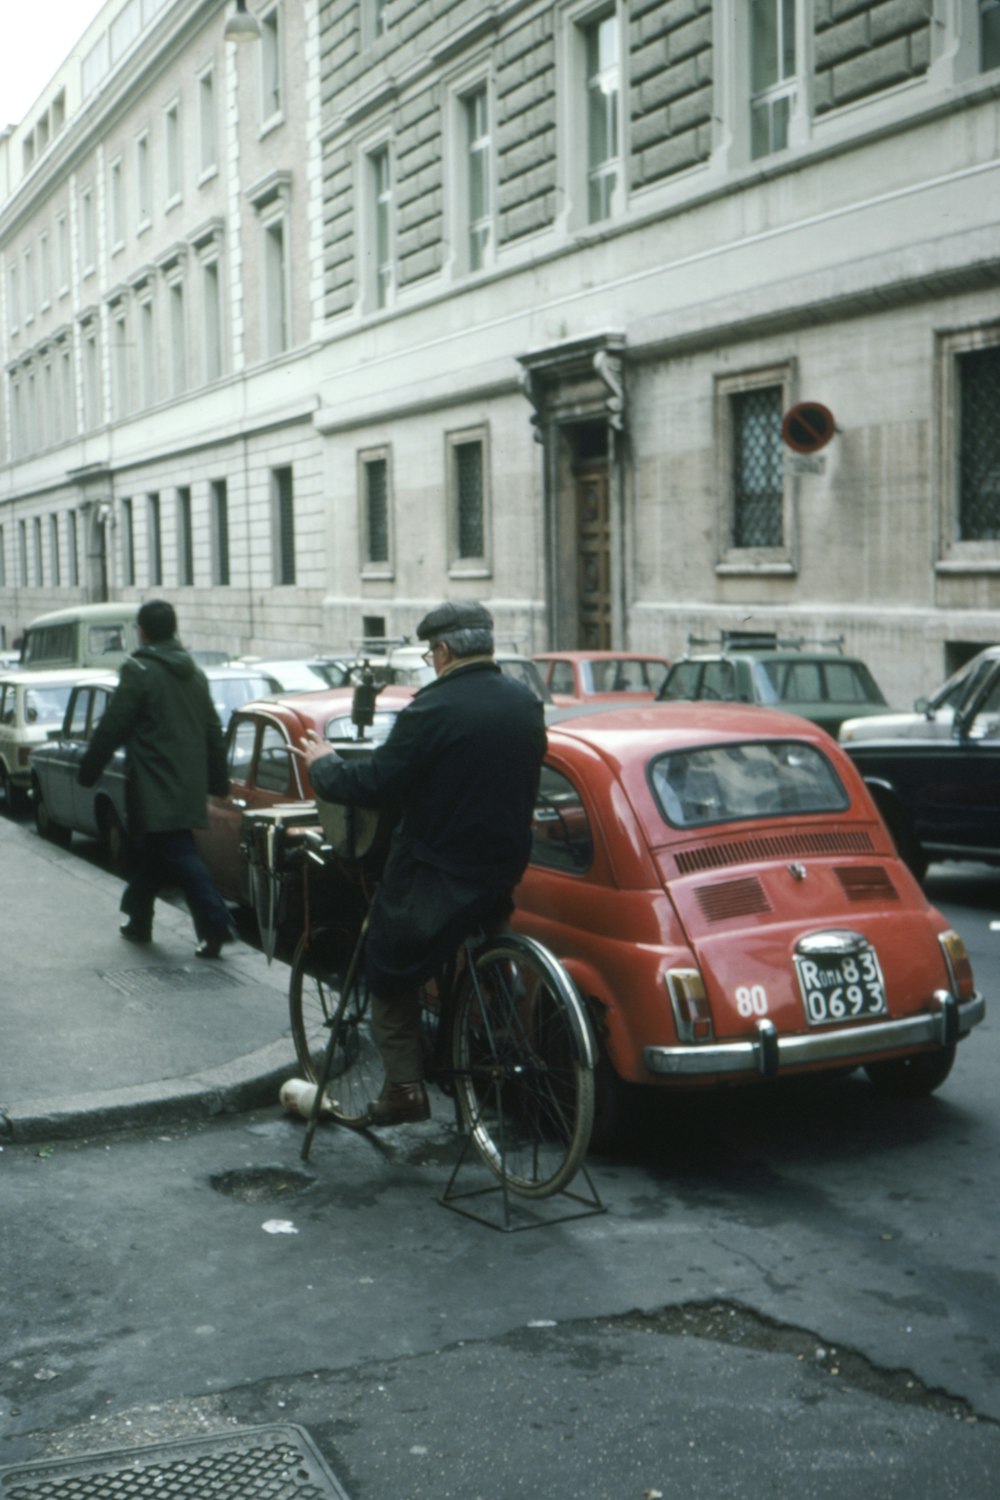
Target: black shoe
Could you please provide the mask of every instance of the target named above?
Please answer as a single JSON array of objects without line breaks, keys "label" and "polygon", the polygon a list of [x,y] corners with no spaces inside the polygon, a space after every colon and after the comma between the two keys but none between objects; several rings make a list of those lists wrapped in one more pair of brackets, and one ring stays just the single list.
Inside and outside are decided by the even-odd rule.
[{"label": "black shoe", "polygon": [[378,1126],[386,1126],[424,1121],[430,1118],[431,1110],[425,1087],[422,1081],[407,1083],[394,1083],[386,1080],[378,1099],[368,1104],[368,1124]]},{"label": "black shoe", "polygon": [[119,931],[121,937],[132,943],[143,945],[151,943],[152,939],[151,929],[138,926],[131,920],[120,926]]},{"label": "black shoe", "polygon": [[228,932],[223,935],[203,940],[195,950],[195,956],[202,959],[218,959],[221,955],[221,950],[224,945],[233,941],[232,935]]}]

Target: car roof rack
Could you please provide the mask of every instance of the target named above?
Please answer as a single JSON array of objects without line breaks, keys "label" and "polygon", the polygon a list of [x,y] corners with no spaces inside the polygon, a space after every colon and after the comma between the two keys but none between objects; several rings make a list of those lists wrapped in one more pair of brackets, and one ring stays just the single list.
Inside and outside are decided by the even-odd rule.
[{"label": "car roof rack", "polygon": [[800,650],[808,646],[843,652],[844,640],[843,635],[828,638],[792,637],[780,637],[777,632],[765,631],[722,631],[717,637],[700,637],[689,633],[687,643],[688,655],[694,647],[713,647],[725,653],[743,650],[776,650],[789,649]]}]

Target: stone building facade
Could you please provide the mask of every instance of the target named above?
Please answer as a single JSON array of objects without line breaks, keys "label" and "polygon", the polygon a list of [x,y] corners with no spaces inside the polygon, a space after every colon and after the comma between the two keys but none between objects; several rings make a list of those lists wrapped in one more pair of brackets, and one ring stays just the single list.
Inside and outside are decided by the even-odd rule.
[{"label": "stone building facade", "polygon": [[[55,578],[50,541],[62,510],[76,515],[92,562],[106,542],[113,593],[171,592],[194,639],[261,652],[344,644],[363,633],[403,633],[440,596],[489,599],[501,634],[523,647],[601,643],[681,653],[688,638],[748,624],[799,637],[843,637],[901,704],[1000,631],[1000,459],[993,417],[1000,392],[1000,166],[1000,7],[995,0],[321,0],[251,1],[268,26],[257,57],[221,43],[225,6],[205,0],[111,0],[95,27],[138,5],[145,27],[90,100],[65,97],[63,128],[26,164],[33,114],[6,139],[6,200],[0,209],[3,381],[0,614],[9,631],[61,595],[101,586],[93,568]],[[218,78],[220,146],[216,177],[187,179],[181,202],[155,196],[149,231],[114,240],[116,173],[133,173],[143,129],[162,171],[175,100],[187,161],[197,162],[201,78]],[[64,215],[75,240],[68,300],[12,322],[10,305]],[[154,400],[144,400],[139,340],[151,295],[158,330],[190,317],[190,364],[177,378],[169,339],[158,337]],[[837,431],[820,453],[795,454],[782,439],[782,417],[804,399],[827,408]],[[69,352],[76,430],[37,415]],[[201,347],[215,286],[222,304],[218,358]],[[281,122],[270,124],[261,98],[277,67]],[[227,569],[218,567],[220,496],[227,502]],[[115,405],[116,378],[133,392],[127,409]],[[78,246],[94,234],[94,270]]]}]

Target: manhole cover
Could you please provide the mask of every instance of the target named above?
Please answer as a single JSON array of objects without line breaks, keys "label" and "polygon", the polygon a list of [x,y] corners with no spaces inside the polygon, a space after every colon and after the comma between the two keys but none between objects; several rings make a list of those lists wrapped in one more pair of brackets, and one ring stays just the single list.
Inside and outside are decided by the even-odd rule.
[{"label": "manhole cover", "polygon": [[106,971],[100,976],[108,983],[126,995],[160,994],[165,992],[194,991],[239,987],[243,981],[221,968],[198,968],[149,966],[135,969]]},{"label": "manhole cover", "polygon": [[298,1171],[275,1167],[264,1167],[232,1171],[215,1175],[210,1178],[211,1187],[221,1193],[248,1203],[279,1200],[296,1196],[312,1186],[314,1178]]},{"label": "manhole cover", "polygon": [[0,1470],[0,1497],[4,1500],[149,1500],[165,1496],[175,1500],[332,1500],[350,1500],[303,1428],[290,1425],[246,1428],[236,1433],[101,1453],[78,1458],[11,1467]]}]

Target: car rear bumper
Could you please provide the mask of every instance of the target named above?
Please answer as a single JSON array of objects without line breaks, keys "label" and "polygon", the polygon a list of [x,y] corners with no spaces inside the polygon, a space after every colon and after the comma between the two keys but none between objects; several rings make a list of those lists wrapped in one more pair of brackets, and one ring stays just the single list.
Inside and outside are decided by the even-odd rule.
[{"label": "car rear bumper", "polygon": [[767,1078],[789,1068],[847,1061],[862,1063],[886,1053],[933,1044],[950,1046],[985,1018],[985,1001],[979,994],[961,1005],[945,990],[934,995],[933,1010],[911,1017],[845,1028],[827,1029],[803,1035],[779,1036],[772,1022],[764,1020],[757,1023],[757,1037],[736,1042],[645,1047],[643,1056],[647,1070],[658,1075],[694,1077],[717,1074],[757,1073]]}]

